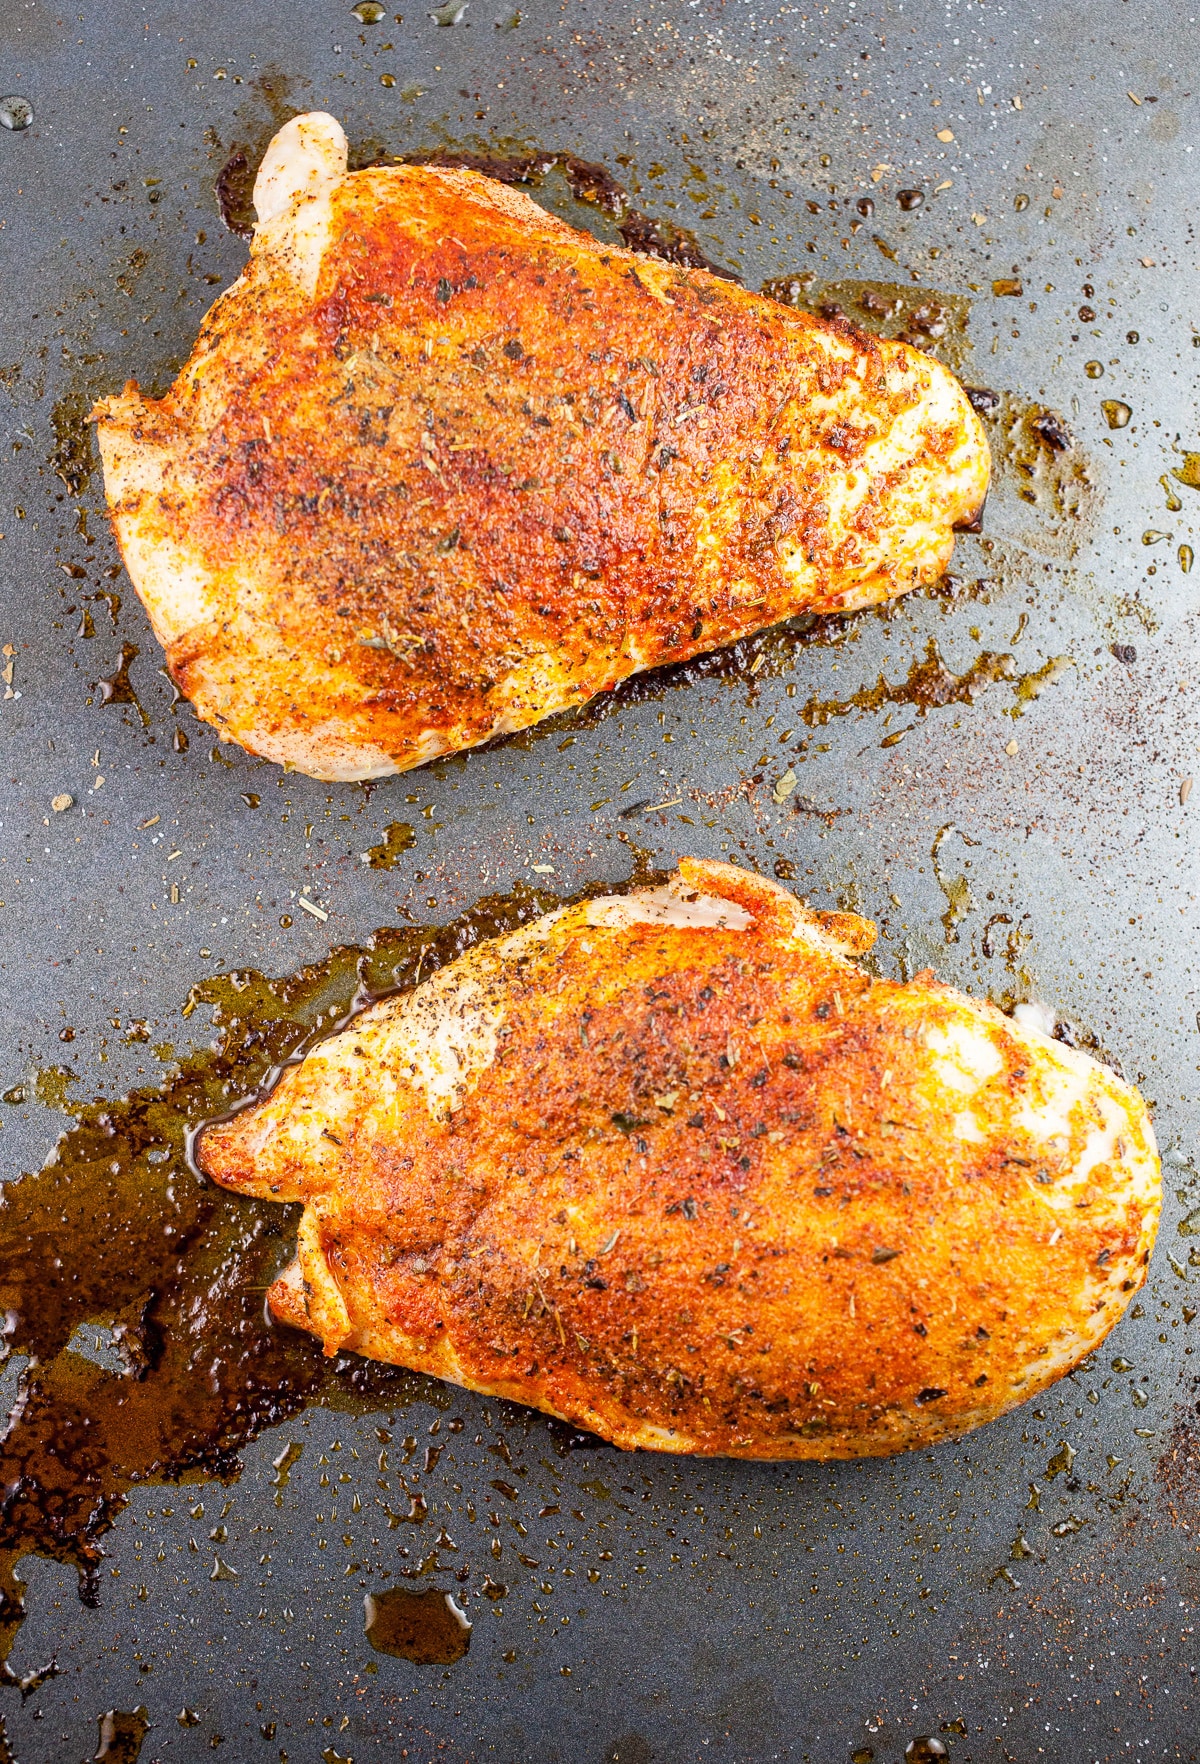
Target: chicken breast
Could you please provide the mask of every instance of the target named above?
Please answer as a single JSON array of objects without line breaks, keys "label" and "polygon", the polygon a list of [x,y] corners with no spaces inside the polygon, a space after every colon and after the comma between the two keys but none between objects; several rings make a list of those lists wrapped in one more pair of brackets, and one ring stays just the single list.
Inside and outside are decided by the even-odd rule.
[{"label": "chicken breast", "polygon": [[330,1355],[346,1348],[546,1410],[626,1447],[779,1460],[886,1454],[963,1433],[1041,1391],[1099,1344],[1144,1280],[1160,1209],[1159,1167],[1147,1111],[1137,1092],[1086,1056],[921,973],[906,985],[872,978],[852,960],[872,944],[874,927],[853,915],[812,912],[776,884],[721,864],[686,860],[669,885],[564,907],[510,936],[475,947],[406,995],[375,1005],[284,1074],[272,1095],[199,1135],[199,1165],[240,1192],[304,1203],[295,1260],[269,1291],[272,1313],[319,1336]]},{"label": "chicken breast", "polygon": [[987,490],[990,457],[980,422],[951,373],[913,349],[787,309],[712,275],[598,245],[513,190],[474,172],[409,165],[346,173],[346,140],[333,118],[316,113],[289,121],[270,146],[254,189],[259,218],[246,271],[209,313],[189,361],[164,399],[146,400],[133,382],[94,410],[111,514],[124,558],[181,690],[227,740],[323,779],[364,779],[404,770],[579,704],[635,671],[689,657],[798,613],[862,608],[938,578],[951,556],[954,529],[975,520]]}]

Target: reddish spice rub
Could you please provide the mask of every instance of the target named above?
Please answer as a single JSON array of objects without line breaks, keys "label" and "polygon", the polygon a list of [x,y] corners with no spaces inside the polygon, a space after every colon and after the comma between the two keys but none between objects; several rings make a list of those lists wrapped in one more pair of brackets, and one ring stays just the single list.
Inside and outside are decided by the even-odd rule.
[{"label": "reddish spice rub", "polygon": [[871,978],[850,959],[870,946],[874,928],[854,915],[813,913],[775,884],[723,865],[686,859],[670,887],[575,905],[465,954],[408,996],[376,1006],[286,1074],[272,1095],[200,1137],[200,1166],[239,1191],[305,1203],[296,1261],[269,1293],[275,1315],[321,1336],[329,1353],[349,1348],[547,1409],[624,1446],[765,1458],[848,1457],[926,1445],[989,1420],[1059,1377],[1102,1339],[1143,1280],[1160,1208],[1158,1162],[1142,1098],[1106,1068],[922,973],[906,984]]},{"label": "reddish spice rub", "polygon": [[937,578],[950,560],[954,530],[976,518],[988,485],[989,455],[981,424],[952,374],[911,347],[784,307],[707,272],[598,246],[517,192],[471,171],[407,165],[343,175],[330,118],[295,118],[270,150],[283,165],[289,141],[314,176],[284,203],[271,185],[246,272],[208,314],[191,359],[163,400],[145,400],[133,384],[95,412],[116,534],[180,687],[227,738],[325,778],[378,776],[537,722],[641,669],[682,660],[795,614],[867,606]]}]

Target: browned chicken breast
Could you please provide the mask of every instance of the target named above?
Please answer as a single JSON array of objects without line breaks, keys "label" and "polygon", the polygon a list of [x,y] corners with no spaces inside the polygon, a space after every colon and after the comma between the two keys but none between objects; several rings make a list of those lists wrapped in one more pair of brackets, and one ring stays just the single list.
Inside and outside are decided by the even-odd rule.
[{"label": "browned chicken breast", "polygon": [[328,780],[377,777],[530,725],[643,669],[689,657],[791,615],[868,606],[937,578],[986,495],[990,458],[981,426],[953,375],[914,349],[787,309],[715,276],[598,245],[509,188],[470,171],[404,165],[346,174],[346,140],[334,119],[317,113],[290,121],[270,146],[255,188],[258,223],[247,270],[209,313],[191,358],[163,400],[145,400],[134,383],[95,409],[110,509],[124,557],[180,688],[222,735],[256,753]]},{"label": "browned chicken breast", "polygon": [[286,1073],[270,1097],[199,1136],[199,1164],[226,1187],[304,1205],[295,1260],[268,1295],[274,1315],[318,1335],[330,1354],[346,1348],[538,1407],[628,1447],[758,1458],[829,1458],[884,1454],[963,1433],[1044,1389],[1102,1341],[1144,1279],[1161,1203],[1155,1142],[1142,1099],[1109,1069],[923,973],[905,985],[871,978],[851,960],[873,942],[873,926],[855,916],[813,912],[775,884],[721,864],[686,860],[669,885],[566,907],[503,939],[479,945],[406,995],[376,1005]]}]

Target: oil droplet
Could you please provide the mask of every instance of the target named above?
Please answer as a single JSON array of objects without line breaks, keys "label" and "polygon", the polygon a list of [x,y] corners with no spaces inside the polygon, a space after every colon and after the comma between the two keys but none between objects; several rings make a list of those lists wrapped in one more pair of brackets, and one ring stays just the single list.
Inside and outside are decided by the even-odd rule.
[{"label": "oil droplet", "polygon": [[472,1625],[451,1595],[437,1589],[416,1593],[397,1587],[377,1595],[369,1593],[364,1596],[364,1620],[367,1639],[376,1651],[427,1665],[455,1663],[468,1652]]},{"label": "oil droplet", "polygon": [[1160,542],[1168,536],[1161,531],[1156,529],[1148,529],[1142,533],[1142,543],[1146,546],[1150,546]]},{"label": "oil droplet", "polygon": [[1187,544],[1181,544],[1178,551],[1179,564],[1183,573],[1190,573],[1193,566],[1194,558],[1193,548]]},{"label": "oil droplet", "polygon": [[1013,207],[1018,212],[1022,212],[1028,208],[1030,199],[1028,195],[1024,193],[1019,193],[1015,196]]},{"label": "oil droplet", "polygon": [[851,1764],[872,1764],[875,1757],[874,1749],[865,1745],[854,1749],[851,1754]]},{"label": "oil droplet", "polygon": [[383,842],[372,847],[362,854],[362,860],[374,869],[391,869],[401,854],[415,845],[416,835],[412,825],[403,821],[388,825]]},{"label": "oil droplet", "polygon": [[280,916],[279,921],[281,928],[287,929],[292,926],[293,920],[291,915],[285,913]]},{"label": "oil droplet", "polygon": [[140,1706],[130,1712],[110,1710],[99,1718],[99,1745],[94,1757],[98,1764],[102,1760],[107,1764],[135,1764],[150,1724],[146,1707]]},{"label": "oil droplet", "polygon": [[1185,454],[1182,466],[1172,469],[1172,476],[1185,487],[1200,490],[1200,452],[1190,452]]},{"label": "oil droplet", "polygon": [[1103,377],[1104,371],[1104,366],[1099,360],[1091,360],[1085,363],[1084,371],[1088,378],[1095,380]]},{"label": "oil droplet", "polygon": [[137,645],[127,642],[122,644],[119,664],[112,675],[97,682],[101,704],[128,704],[136,707],[144,728],[148,726],[150,719],[138,700],[128,673],[130,664],[140,653]]},{"label": "oil droplet", "polygon": [[0,124],[10,131],[19,132],[29,127],[34,119],[33,107],[27,99],[16,94],[0,98]]},{"label": "oil droplet", "polygon": [[433,10],[429,15],[438,25],[447,27],[458,25],[463,19],[469,0],[446,0],[444,4]]},{"label": "oil droplet", "polygon": [[385,9],[379,0],[361,0],[352,9],[352,15],[364,24],[374,24],[379,22],[385,17]]},{"label": "oil droplet", "polygon": [[914,211],[922,207],[924,202],[924,192],[918,189],[903,189],[897,192],[897,202],[902,211],[909,212]]},{"label": "oil droplet", "polygon": [[958,924],[975,906],[965,874],[956,878],[946,875],[939,861],[940,848],[949,836],[956,833],[968,844],[976,843],[967,839],[953,823],[948,823],[939,830],[933,842],[931,853],[935,878],[948,903],[946,912],[941,916],[947,944],[959,941]]},{"label": "oil droplet", "polygon": [[93,473],[95,458],[89,414],[94,401],[86,391],[72,390],[63,395],[55,404],[51,412],[51,426],[55,440],[51,456],[51,465],[72,496],[78,496],[87,486]]},{"label": "oil droplet", "polygon": [[944,1742],[935,1736],[916,1736],[906,1747],[904,1756],[907,1764],[925,1764],[925,1761],[949,1757],[948,1749]]},{"label": "oil droplet", "polygon": [[1119,430],[1128,425],[1132,415],[1132,408],[1126,403],[1120,400],[1110,399],[1102,402],[1101,408],[1108,426],[1111,430]]},{"label": "oil droplet", "polygon": [[380,85],[389,89],[395,87],[395,77],[390,73],[385,73],[380,76]]},{"label": "oil droplet", "polygon": [[1164,490],[1168,512],[1180,512],[1184,505],[1177,495],[1167,475],[1163,473],[1158,481]]}]

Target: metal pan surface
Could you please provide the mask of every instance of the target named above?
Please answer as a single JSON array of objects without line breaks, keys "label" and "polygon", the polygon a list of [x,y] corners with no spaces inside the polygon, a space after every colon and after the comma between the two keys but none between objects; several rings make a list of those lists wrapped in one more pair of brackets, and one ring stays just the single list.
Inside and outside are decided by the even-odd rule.
[{"label": "metal pan surface", "polygon": [[[471,1395],[418,1384],[329,1379],[272,1425],[229,1422],[219,1448],[143,1469],[79,1543],[23,1556],[24,1622],[13,1608],[0,1759],[365,1760],[871,1760],[1194,1759],[1200,1555],[1198,1082],[1198,592],[1200,318],[1194,229],[1200,84],[1194,20],[1178,4],[758,6],[729,0],[425,5],[229,0],[210,6],[9,0],[0,11],[0,98],[0,206],[0,645],[0,937],[0,1154],[5,1185],[42,1168],[63,1131],[74,1155],[121,1160],[127,1091],[171,1087],[179,1119],[225,1080],[202,1061],[234,1007],[225,974],[287,976],[387,927],[435,927],[522,887],[559,895],[691,852],[732,858],[880,921],[882,972],[930,967],[973,992],[1054,1005],[1067,1035],[1102,1050],[1151,1096],[1165,1160],[1166,1210],[1149,1286],[1102,1351],[1038,1403],[954,1445],[892,1461],[786,1467],[623,1456]],[[604,235],[699,251],[754,286],[925,337],[986,399],[998,474],[982,534],[961,539],[950,581],[885,613],[773,634],[712,663],[644,682],[576,721],[367,789],[316,783],[222,749],[173,697],[138,601],[118,569],[83,416],[101,391],[169,383],[214,295],[245,261],[235,222],[256,157],[280,120],[309,107],[339,115],[359,160],[441,152],[523,162],[537,198]],[[53,1365],[62,1388],[132,1390],[130,1318],[81,1306]],[[44,1297],[114,1250],[68,1209],[47,1217],[23,1276]],[[345,1008],[354,963],[254,998],[288,1012]],[[227,1373],[199,1333],[193,1370],[197,1416]],[[29,1468],[9,1435],[3,1513],[9,1542]],[[14,1352],[2,1375],[7,1403],[49,1372]],[[385,1593],[425,1596],[406,1640]],[[267,1333],[247,1282],[245,1330]]]}]

